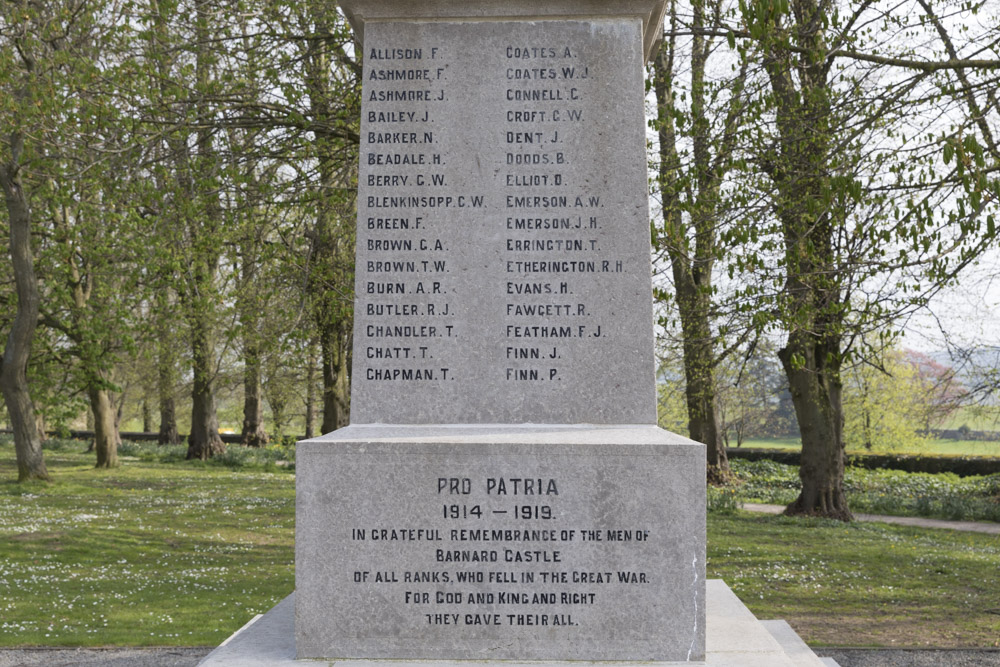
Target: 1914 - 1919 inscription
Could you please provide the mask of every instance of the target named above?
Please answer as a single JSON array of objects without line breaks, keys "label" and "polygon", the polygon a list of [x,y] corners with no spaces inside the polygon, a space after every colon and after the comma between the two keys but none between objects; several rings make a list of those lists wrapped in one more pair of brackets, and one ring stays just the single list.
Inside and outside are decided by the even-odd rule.
[{"label": "1914 - 1919 inscription", "polygon": [[479,40],[453,38],[463,26],[446,23],[370,23],[366,33],[365,59],[358,205],[359,209],[352,423],[406,423],[654,423],[652,329],[642,113],[641,52],[620,54],[622,22],[490,23]]}]

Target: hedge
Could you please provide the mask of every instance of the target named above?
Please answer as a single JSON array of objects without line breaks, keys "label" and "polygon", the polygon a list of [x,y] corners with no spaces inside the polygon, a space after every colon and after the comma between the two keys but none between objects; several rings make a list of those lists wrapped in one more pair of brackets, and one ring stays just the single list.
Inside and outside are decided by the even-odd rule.
[{"label": "hedge", "polygon": [[[847,465],[867,469],[891,469],[909,472],[942,473],[949,472],[961,476],[988,475],[1000,473],[1000,458],[989,457],[937,456],[896,454],[852,454],[847,456]],[[727,453],[730,459],[759,460],[769,460],[788,465],[798,466],[800,462],[800,451],[753,448],[727,448]]]}]

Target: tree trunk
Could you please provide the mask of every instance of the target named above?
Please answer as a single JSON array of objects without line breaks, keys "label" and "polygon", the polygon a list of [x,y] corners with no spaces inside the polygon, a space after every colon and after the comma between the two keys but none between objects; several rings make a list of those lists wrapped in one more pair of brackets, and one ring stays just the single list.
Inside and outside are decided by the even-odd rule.
[{"label": "tree trunk", "polygon": [[168,324],[168,313],[172,312],[166,290],[161,288],[156,297],[157,309],[157,386],[159,414],[158,445],[176,445],[180,443],[176,417],[175,388],[176,361],[174,355],[174,344]]},{"label": "tree trunk", "polygon": [[168,365],[164,363],[162,351],[161,352],[158,373],[159,414],[158,445],[175,445],[180,444],[180,437],[178,431],[176,419],[176,410],[174,393],[172,364]]},{"label": "tree trunk", "polygon": [[260,356],[256,345],[245,341],[244,394],[244,405],[241,444],[245,446],[258,447],[264,446],[270,441],[263,425],[263,405],[260,372]]},{"label": "tree trunk", "polygon": [[144,397],[142,400],[141,410],[142,414],[142,429],[144,433],[150,433],[152,430],[152,411],[148,397]]},{"label": "tree trunk", "polygon": [[797,499],[786,508],[785,514],[815,515],[848,521],[852,519],[843,489],[844,461],[842,387],[839,375],[839,363],[830,360],[839,359],[839,350],[829,349],[832,344],[817,343],[808,333],[795,333],[790,336],[787,346],[778,353],[789,381],[791,395],[801,433],[802,449],[799,475],[803,487]]},{"label": "tree trunk", "polygon": [[192,357],[193,373],[191,427],[186,458],[206,460],[225,451],[225,446],[219,435],[211,365],[212,355],[212,347],[207,331],[209,324],[203,320],[207,315],[204,311],[196,306],[191,314]]},{"label": "tree trunk", "polygon": [[347,360],[348,352],[345,348],[345,338],[342,334],[341,327],[325,323],[328,327],[320,332],[323,380],[323,418],[321,430],[324,435],[349,424],[349,386],[347,368]]},{"label": "tree trunk", "polygon": [[[220,255],[222,218],[218,187],[218,162],[213,143],[214,128],[206,125],[196,130],[193,160],[186,146],[177,146],[179,190],[194,193],[191,206],[187,207],[185,218],[190,268],[182,287],[191,339],[193,373],[191,427],[186,458],[205,460],[226,451],[219,435],[214,386],[212,326],[211,317],[215,309],[215,276]],[[196,86],[193,97],[193,107],[201,117],[211,117],[215,112],[209,100],[212,94],[213,55],[210,51],[215,38],[212,12],[206,0],[198,0],[195,4],[195,74]]]},{"label": "tree trunk", "polygon": [[[723,483],[729,478],[729,467],[716,398],[715,375],[716,347],[710,319],[712,286],[716,239],[716,210],[718,206],[720,173],[712,165],[708,124],[705,114],[705,93],[704,78],[707,54],[702,36],[695,34],[692,50],[691,111],[695,132],[692,138],[694,161],[688,168],[698,186],[695,201],[686,203],[690,211],[685,221],[682,193],[686,190],[679,183],[683,167],[677,148],[677,132],[673,118],[674,103],[671,41],[665,42],[654,65],[654,88],[658,106],[659,172],[664,232],[662,242],[670,258],[678,313],[682,327],[685,391],[690,437],[706,445],[708,482]],[[695,29],[704,25],[704,3],[695,1],[693,5]],[[727,142],[719,140],[715,150],[724,151]]]},{"label": "tree trunk", "polygon": [[[850,305],[842,300],[841,270],[835,249],[836,230],[846,229],[843,209],[834,206],[830,178],[839,169],[830,157],[834,140],[828,74],[828,49],[824,39],[825,5],[796,0],[790,16],[795,16],[792,26],[772,29],[764,63],[773,93],[778,141],[776,155],[761,162],[777,189],[774,207],[783,229],[785,282],[782,292],[782,312],[788,332],[787,346],[777,352],[788,380],[802,441],[800,472],[802,487],[799,497],[785,509],[786,514],[818,515],[848,521],[852,519],[843,489],[844,461],[842,387],[840,373],[842,358],[841,342]],[[794,40],[803,51],[795,54],[786,47]]]},{"label": "tree trunk", "polygon": [[17,295],[17,311],[7,338],[0,373],[0,384],[13,430],[19,482],[35,479],[48,480],[49,476],[44,462],[41,445],[41,438],[28,388],[27,373],[31,344],[39,315],[39,296],[30,241],[30,211],[20,178],[18,162],[23,145],[22,137],[16,131],[10,138],[12,160],[9,164],[0,164],[0,186],[3,190],[9,217],[10,252]]},{"label": "tree trunk", "polygon": [[710,483],[724,483],[729,478],[730,470],[717,407],[714,368],[715,350],[708,317],[709,303],[690,278],[690,274],[685,275],[674,270],[677,295],[677,303],[684,336],[683,349],[686,384],[685,391],[689,420],[689,434],[692,439],[705,444],[707,449],[707,476]]},{"label": "tree trunk", "polygon": [[97,457],[96,468],[111,468],[118,466],[117,448],[119,440],[114,407],[107,389],[101,388],[96,383],[91,383],[87,390],[94,419],[94,447]]}]

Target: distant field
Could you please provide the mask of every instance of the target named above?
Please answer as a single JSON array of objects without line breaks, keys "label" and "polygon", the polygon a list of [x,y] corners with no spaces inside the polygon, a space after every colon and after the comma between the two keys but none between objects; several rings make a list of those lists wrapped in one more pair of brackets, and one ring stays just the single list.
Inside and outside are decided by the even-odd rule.
[{"label": "distant field", "polygon": [[[977,456],[1000,457],[1000,442],[945,440],[929,440],[922,447],[894,450],[890,453],[957,456]],[[801,441],[797,439],[758,439],[744,441],[742,448],[766,448],[788,450],[799,450],[801,446]],[[866,450],[848,450],[848,453],[866,453]]]},{"label": "distant field", "polygon": [[941,429],[958,429],[964,426],[972,430],[987,431],[995,431],[1000,430],[1000,411],[995,406],[988,409],[967,407],[959,409],[942,423]]}]

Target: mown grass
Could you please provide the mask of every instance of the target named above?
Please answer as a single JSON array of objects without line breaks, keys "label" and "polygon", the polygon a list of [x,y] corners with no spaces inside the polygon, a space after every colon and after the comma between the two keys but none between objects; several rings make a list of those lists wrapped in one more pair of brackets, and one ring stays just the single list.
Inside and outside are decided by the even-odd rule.
[{"label": "mown grass", "polygon": [[1000,537],[943,530],[918,529],[874,523],[845,524],[830,520],[739,514],[711,514],[708,523],[708,577],[723,578],[760,619],[785,618],[810,644],[833,646],[876,646],[995,647],[1000,645],[1000,598],[994,585],[1000,568]]},{"label": "mown grass", "polygon": [[[239,467],[176,461],[166,464],[151,453],[127,457],[116,470],[98,472],[79,442],[45,452],[54,483],[16,485],[12,445],[0,441],[0,646],[77,645],[214,645],[293,590],[294,480],[284,466],[265,472],[280,461],[245,462]],[[1000,634],[1000,602],[993,583],[1000,568],[1000,538],[976,534],[759,516],[734,511],[710,513],[708,524],[708,576],[725,579],[760,618],[786,618],[809,642],[832,645],[994,646]]]},{"label": "mown grass", "polygon": [[[1000,441],[953,440],[937,439],[928,439],[918,445],[880,453],[945,456],[969,456],[1000,457]],[[772,439],[756,439],[744,441],[741,448],[756,448],[789,450],[796,451],[801,449],[801,441],[796,438],[776,438]],[[847,449],[847,455],[871,453],[863,449],[857,450]]]},{"label": "mown grass", "polygon": [[255,614],[264,611],[293,590],[294,477],[286,472],[265,472],[261,467],[236,470],[219,465],[128,460],[115,470],[94,470],[92,454],[82,454],[82,443],[46,451],[45,458],[54,483],[17,484],[12,445],[0,443],[0,645],[218,645]]}]

